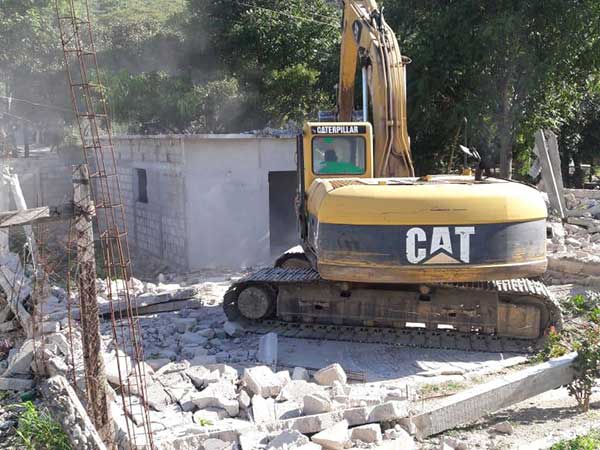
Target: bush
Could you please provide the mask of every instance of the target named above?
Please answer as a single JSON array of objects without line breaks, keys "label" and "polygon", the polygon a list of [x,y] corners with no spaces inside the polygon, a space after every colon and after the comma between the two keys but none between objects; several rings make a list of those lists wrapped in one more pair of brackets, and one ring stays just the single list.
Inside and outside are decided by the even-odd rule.
[{"label": "bush", "polygon": [[73,450],[65,433],[58,422],[56,422],[47,412],[40,412],[32,402],[29,401],[19,405],[23,409],[18,418],[18,426],[16,431],[18,439],[23,447],[28,450]]},{"label": "bush", "polygon": [[562,441],[552,446],[550,450],[595,450],[600,448],[600,432],[594,432],[583,436],[579,436],[573,439],[566,441]]},{"label": "bush", "polygon": [[588,411],[590,399],[596,379],[600,378],[600,326],[593,322],[585,326],[582,336],[573,342],[573,349],[579,353],[574,364],[577,375],[575,379],[568,387],[569,393],[577,400],[578,404],[583,411]]}]

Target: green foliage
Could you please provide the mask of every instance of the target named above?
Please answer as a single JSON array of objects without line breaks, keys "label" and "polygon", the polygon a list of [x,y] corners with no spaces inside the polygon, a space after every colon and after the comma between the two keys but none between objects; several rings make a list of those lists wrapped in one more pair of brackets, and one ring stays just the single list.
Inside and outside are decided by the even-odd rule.
[{"label": "green foliage", "polygon": [[583,334],[573,343],[573,348],[578,354],[574,364],[577,375],[573,382],[568,385],[569,393],[577,400],[578,404],[583,411],[588,411],[592,389],[597,379],[600,378],[600,325],[593,323],[586,324]]},{"label": "green foliage", "polygon": [[29,401],[20,405],[23,409],[19,416],[18,421],[17,435],[21,445],[28,450],[72,450],[67,437],[61,427],[48,413],[39,411],[33,403]]},{"label": "green foliage", "polygon": [[596,450],[600,448],[600,432],[594,431],[584,436],[577,436],[576,438],[566,441],[561,441],[555,444],[551,448],[551,450]]},{"label": "green foliage", "polygon": [[330,108],[334,101],[334,86],[337,81],[337,73],[339,38],[339,9],[331,3],[324,0],[262,0],[247,2],[238,2],[234,0],[188,0],[191,16],[190,40],[198,43],[198,56],[192,63],[197,70],[204,69],[215,70],[215,60],[217,69],[235,74],[243,88],[247,100],[241,108],[244,119],[237,124],[238,129],[261,128],[266,125],[279,126],[290,120],[305,120],[315,116],[319,109],[325,107]]},{"label": "green foliage", "polygon": [[573,315],[578,317],[585,316],[591,321],[598,322],[598,318],[600,317],[600,295],[590,292],[585,294],[579,294],[572,297],[564,304],[566,311]]},{"label": "green foliage", "polygon": [[543,362],[553,358],[559,357],[565,355],[569,350],[561,334],[551,331],[548,336],[544,344],[544,348],[533,358],[533,361],[537,363]]},{"label": "green foliage", "polygon": [[152,72],[134,75],[124,71],[114,76],[105,76],[112,112],[116,120],[128,123],[130,133],[152,133],[163,132],[182,133],[187,131],[202,132],[225,132],[230,123],[234,122],[237,116],[237,106],[240,100],[237,80],[230,78],[210,81],[203,85],[195,85],[188,76],[171,76],[163,72]]}]

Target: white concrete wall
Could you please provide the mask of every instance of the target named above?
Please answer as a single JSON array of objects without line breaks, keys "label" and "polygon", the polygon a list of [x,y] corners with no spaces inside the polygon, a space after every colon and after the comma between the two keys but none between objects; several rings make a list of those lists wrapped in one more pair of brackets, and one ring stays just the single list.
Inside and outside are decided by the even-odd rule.
[{"label": "white concrete wall", "polygon": [[191,269],[206,267],[247,267],[270,262],[269,209],[269,196],[268,173],[272,171],[295,170],[295,138],[260,137],[241,135],[226,135],[209,137],[187,138],[184,143],[186,210],[188,229],[188,261]]},{"label": "white concrete wall", "polygon": [[[269,209],[269,195],[268,172],[295,170],[295,139],[235,134],[226,135],[119,136],[114,139],[121,188],[125,205],[135,273],[144,273],[155,270],[197,270],[210,267],[241,268],[270,262]],[[146,169],[148,180],[148,204],[137,202],[137,180],[135,171],[139,168]]]}]

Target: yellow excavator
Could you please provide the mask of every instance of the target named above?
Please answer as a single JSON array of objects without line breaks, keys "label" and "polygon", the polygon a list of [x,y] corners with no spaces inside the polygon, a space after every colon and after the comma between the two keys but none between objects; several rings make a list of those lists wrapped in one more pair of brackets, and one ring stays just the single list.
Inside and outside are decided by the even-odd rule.
[{"label": "yellow excavator", "polygon": [[[274,329],[284,335],[383,342],[464,349],[497,350],[536,348],[552,329],[561,329],[561,312],[542,282],[532,278],[541,276],[546,268],[546,205],[541,195],[533,188],[520,183],[483,176],[479,167],[474,175],[444,175],[415,177],[406,120],[406,66],[409,60],[401,54],[396,38],[373,0],[344,0],[337,112],[326,121],[308,122],[297,142],[298,186],[296,204],[301,244],[282,255],[272,268],[259,269],[234,283],[224,297],[224,309],[229,319],[240,321],[262,333]],[[362,121],[353,121],[357,70],[362,72]]]}]

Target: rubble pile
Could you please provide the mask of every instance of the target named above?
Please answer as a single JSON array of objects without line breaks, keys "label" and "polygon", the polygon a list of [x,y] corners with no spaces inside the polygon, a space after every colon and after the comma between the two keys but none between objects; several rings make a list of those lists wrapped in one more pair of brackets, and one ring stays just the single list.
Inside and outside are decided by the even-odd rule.
[{"label": "rubble pile", "polygon": [[568,210],[565,224],[552,217],[548,224],[549,230],[549,237],[547,245],[549,266],[549,271],[554,279],[563,282],[584,282],[595,283],[600,275],[600,190],[566,189],[565,199]]}]

